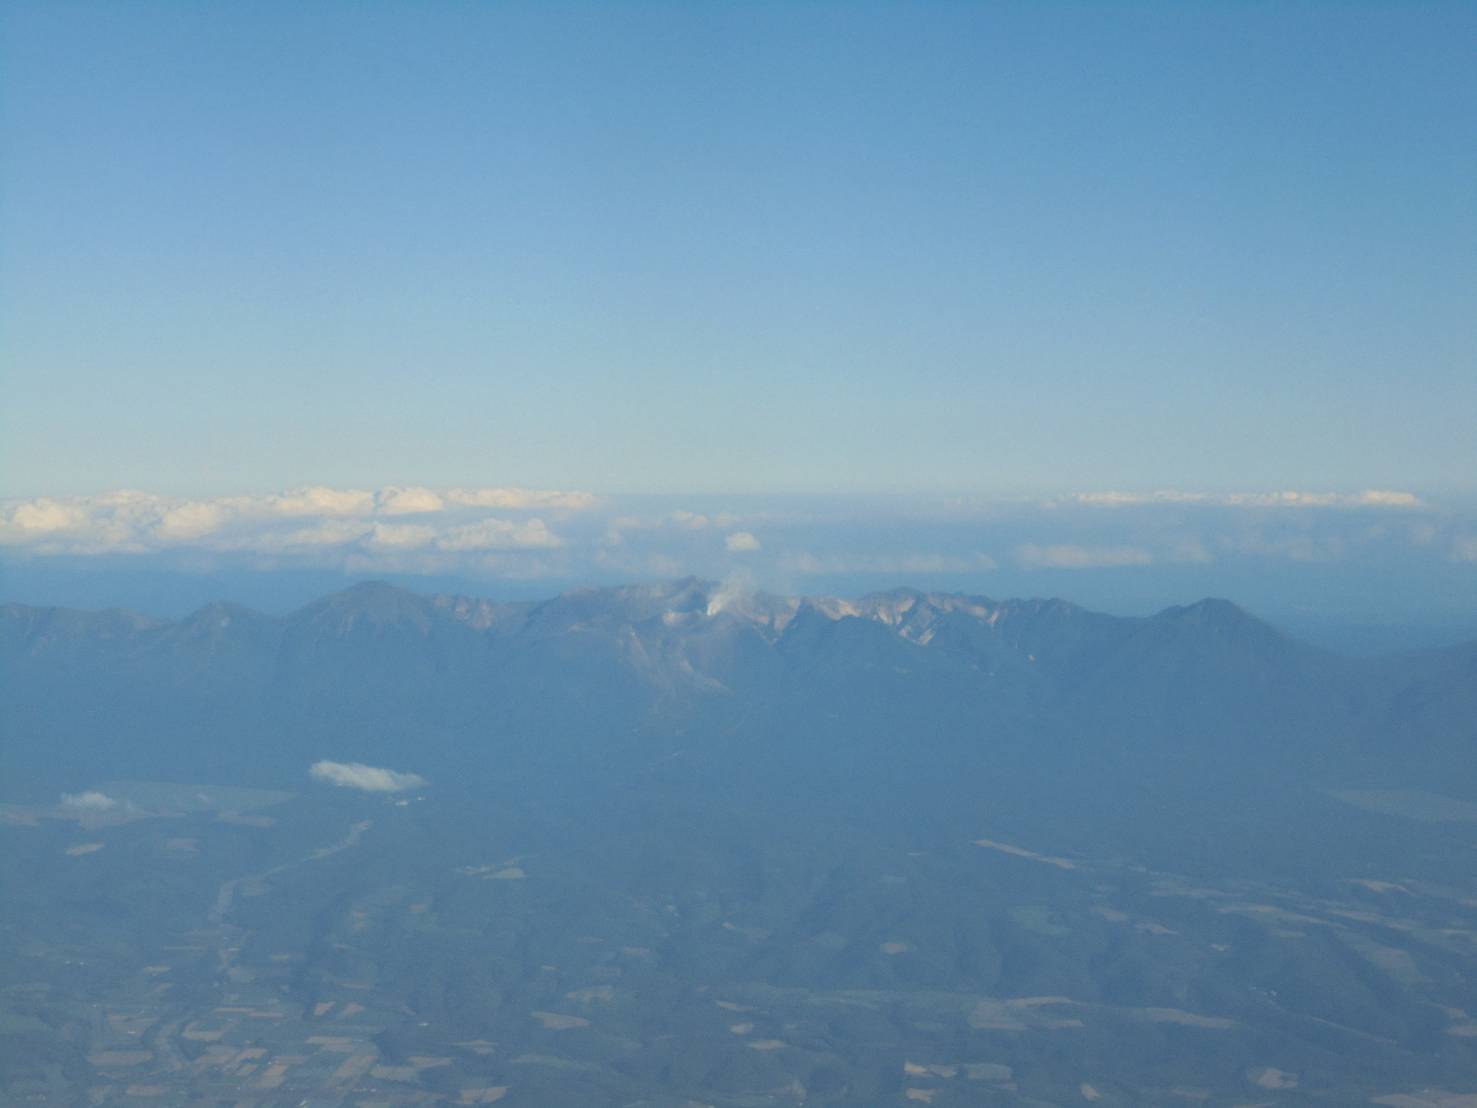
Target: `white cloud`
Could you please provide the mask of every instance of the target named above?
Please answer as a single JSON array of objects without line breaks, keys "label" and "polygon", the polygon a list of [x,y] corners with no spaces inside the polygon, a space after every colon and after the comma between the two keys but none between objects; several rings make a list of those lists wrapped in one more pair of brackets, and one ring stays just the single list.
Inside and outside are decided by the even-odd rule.
[{"label": "white cloud", "polygon": [[125,490],[89,496],[0,501],[0,553],[79,556],[158,555],[172,567],[326,568],[358,574],[428,574],[506,579],[720,576],[740,561],[773,585],[786,575],[885,576],[904,583],[916,575],[987,572],[997,565],[983,550],[1010,551],[1011,565],[1060,569],[1277,559],[1306,562],[1350,561],[1375,548],[1427,549],[1427,557],[1477,561],[1470,516],[1433,508],[1408,491],[1375,488],[1349,494],[1300,491],[1213,493],[1178,490],[1085,492],[1050,500],[980,500],[947,504],[941,516],[938,500],[830,507],[781,501],[729,515],[718,501],[688,500],[680,511],[656,500],[598,501],[588,493],[493,486],[446,488],[395,485],[373,490],[308,485],[277,493],[188,498]]},{"label": "white cloud", "polygon": [[0,546],[21,547],[49,554],[85,554],[144,551],[157,544],[154,534],[162,514],[157,504],[142,494],[113,493],[97,498],[44,498],[0,504]]},{"label": "white cloud", "polygon": [[390,486],[380,490],[375,496],[375,505],[379,514],[388,515],[417,514],[442,511],[445,503],[437,493],[430,489],[422,487],[411,487],[403,488]]},{"label": "white cloud", "polygon": [[1108,507],[1128,507],[1148,504],[1183,503],[1200,503],[1211,499],[1208,494],[1187,492],[1175,490],[1163,490],[1147,493],[1112,491],[1081,493],[1072,494],[1066,498],[1067,502],[1089,506]]},{"label": "white cloud", "polygon": [[437,537],[436,530],[430,526],[411,524],[397,524],[375,523],[364,540],[369,546],[396,549],[414,549],[430,545]]},{"label": "white cloud", "polygon": [[1456,561],[1469,562],[1477,562],[1477,535],[1470,535],[1457,538],[1454,542],[1452,550],[1452,559]]},{"label": "white cloud", "polygon": [[[27,550],[38,555],[144,554],[170,550],[255,554],[334,561],[356,549],[380,551],[437,548],[447,552],[505,549],[551,549],[564,543],[540,518],[508,521],[485,515],[491,505],[519,511],[539,504],[558,511],[589,507],[595,499],[587,493],[500,488],[437,490],[420,487],[389,486],[376,492],[309,486],[282,493],[189,499],[125,490],[72,498],[45,497],[0,502],[0,546]],[[414,523],[400,521],[405,516],[418,516]]]},{"label": "white cloud", "polygon": [[347,763],[320,760],[311,766],[309,772],[312,778],[340,787],[353,788],[371,792],[395,792],[418,788],[427,784],[426,780],[418,775],[355,762]]},{"label": "white cloud", "polygon": [[1366,490],[1357,495],[1360,505],[1405,508],[1418,508],[1424,506],[1423,502],[1415,495],[1406,491],[1384,490]]},{"label": "white cloud", "polygon": [[[375,494],[366,490],[341,490],[320,486],[311,486],[261,498],[261,507],[265,514],[288,516],[337,515],[367,515],[372,513],[375,503]],[[240,498],[253,506],[255,498]]]},{"label": "white cloud", "polygon": [[186,540],[198,538],[216,531],[226,522],[230,514],[227,508],[220,504],[198,501],[190,501],[168,509],[162,515],[156,528],[156,535],[167,540]]},{"label": "white cloud", "polygon": [[1139,566],[1151,564],[1154,559],[1149,551],[1136,546],[1089,546],[1073,544],[1024,544],[1015,550],[1017,562],[1028,568],[1078,569]]},{"label": "white cloud", "polygon": [[531,490],[518,488],[491,487],[487,488],[453,488],[442,494],[446,503],[460,506],[506,509],[556,508],[570,510],[587,510],[595,505],[596,499],[591,493],[554,490]]},{"label": "white cloud", "polygon": [[117,806],[117,800],[100,791],[91,790],[75,794],[62,794],[61,802],[64,807],[89,811],[103,811],[111,809]]},{"label": "white cloud", "polygon": [[1352,498],[1338,493],[1286,490],[1262,493],[1234,493],[1225,495],[1222,502],[1232,506],[1248,507],[1313,508],[1346,507],[1358,502],[1356,497]]},{"label": "white cloud", "polygon": [[87,517],[85,512],[74,504],[68,504],[47,498],[41,498],[18,505],[10,514],[7,523],[22,532],[49,533],[73,529],[85,524]]}]

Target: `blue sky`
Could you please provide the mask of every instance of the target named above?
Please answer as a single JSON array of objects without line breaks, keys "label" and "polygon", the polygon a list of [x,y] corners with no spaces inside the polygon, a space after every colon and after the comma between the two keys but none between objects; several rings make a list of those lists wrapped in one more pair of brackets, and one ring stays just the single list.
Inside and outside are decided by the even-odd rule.
[{"label": "blue sky", "polygon": [[1469,4],[47,4],[6,5],[0,107],[0,318],[6,394],[0,496],[85,496],[124,486],[190,498],[324,485],[517,485],[619,493],[1041,495],[1103,489],[1471,491],[1477,464],[1474,292],[1477,286],[1476,8]]}]

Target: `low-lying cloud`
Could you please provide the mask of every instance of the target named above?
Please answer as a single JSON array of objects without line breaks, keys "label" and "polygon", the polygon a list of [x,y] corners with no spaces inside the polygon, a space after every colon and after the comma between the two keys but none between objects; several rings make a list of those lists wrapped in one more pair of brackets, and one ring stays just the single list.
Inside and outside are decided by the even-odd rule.
[{"label": "low-lying cloud", "polygon": [[556,521],[591,510],[597,503],[591,493],[504,487],[435,489],[391,486],[374,491],[313,486],[282,493],[190,499],[124,490],[89,496],[64,498],[42,497],[0,503],[0,547],[42,555],[148,554],[176,550],[306,557],[332,562],[352,551],[425,549],[452,552],[556,548],[564,542],[551,521],[531,512],[552,513]]},{"label": "low-lying cloud", "polygon": [[94,790],[72,794],[64,793],[61,797],[62,807],[85,811],[106,811],[118,806],[118,801],[104,793]]},{"label": "low-lying cloud", "polygon": [[1434,503],[1406,490],[1215,492],[1181,490],[1076,492],[1048,498],[836,497],[597,497],[584,492],[516,488],[392,485],[373,490],[312,486],[262,495],[184,498],[129,491],[0,502],[0,563],[112,557],[117,564],[191,573],[325,570],[346,575],[441,578],[469,591],[496,594],[500,582],[527,595],[532,581],[560,587],[696,576],[720,580],[740,570],[771,592],[865,589],[897,584],[982,591],[1060,589],[1062,572],[1079,581],[1149,567],[1214,587],[1216,574],[1260,573],[1274,567],[1323,567],[1386,581],[1389,566],[1407,558],[1452,572],[1477,563],[1477,508],[1468,503]]},{"label": "low-lying cloud", "polygon": [[417,774],[397,771],[382,767],[375,767],[355,762],[345,763],[321,760],[311,766],[309,772],[313,779],[337,786],[381,793],[405,791],[425,786],[428,782]]},{"label": "low-lying cloud", "polygon": [[1418,496],[1408,491],[1372,489],[1349,493],[1291,490],[1251,492],[1212,493],[1170,489],[1147,492],[1106,491],[1074,493],[1062,499],[1067,503],[1104,507],[1118,507],[1166,504],[1258,508],[1375,508],[1416,509],[1426,506]]}]

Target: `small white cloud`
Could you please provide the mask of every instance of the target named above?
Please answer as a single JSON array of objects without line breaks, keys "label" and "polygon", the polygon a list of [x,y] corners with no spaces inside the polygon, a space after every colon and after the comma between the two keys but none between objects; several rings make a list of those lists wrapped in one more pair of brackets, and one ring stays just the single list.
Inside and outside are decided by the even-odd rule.
[{"label": "small white cloud", "polygon": [[1452,552],[1452,559],[1456,561],[1477,563],[1477,535],[1470,535],[1457,538],[1454,542]]},{"label": "small white cloud", "polygon": [[340,787],[354,788],[370,792],[395,792],[418,788],[427,785],[426,780],[418,775],[354,762],[348,763],[320,760],[311,766],[309,771],[311,778]]},{"label": "small white cloud", "polygon": [[1016,557],[1019,563],[1029,568],[1077,569],[1140,566],[1151,564],[1154,559],[1148,550],[1131,546],[1087,546],[1072,544],[1056,544],[1048,545],[1026,544],[1016,548]]},{"label": "small white cloud", "polygon": [[729,534],[725,539],[725,547],[731,552],[752,552],[760,549],[761,545],[755,535],[747,531],[739,531]]},{"label": "small white cloud", "polygon": [[100,791],[91,790],[73,794],[62,794],[61,802],[64,807],[88,811],[103,811],[111,809],[117,806],[117,800]]},{"label": "small white cloud", "polygon": [[1357,495],[1360,505],[1403,508],[1418,508],[1424,506],[1423,502],[1415,495],[1409,492],[1392,490],[1366,490]]}]

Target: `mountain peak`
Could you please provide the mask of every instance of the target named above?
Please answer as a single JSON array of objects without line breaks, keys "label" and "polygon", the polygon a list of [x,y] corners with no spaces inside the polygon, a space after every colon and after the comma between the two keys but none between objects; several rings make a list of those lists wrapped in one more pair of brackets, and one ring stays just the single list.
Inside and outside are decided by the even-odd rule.
[{"label": "mountain peak", "polygon": [[1226,628],[1263,623],[1232,601],[1221,598],[1207,597],[1188,605],[1170,607],[1160,612],[1157,618],[1173,619],[1182,623]]},{"label": "mountain peak", "polygon": [[1231,601],[1219,598],[1206,598],[1191,604],[1167,608],[1150,619],[1147,626],[1165,631],[1173,630],[1176,635],[1185,634],[1216,637],[1225,642],[1237,642],[1263,649],[1310,651],[1314,649],[1286,635],[1276,627],[1253,615]]},{"label": "mountain peak", "polygon": [[329,633],[342,634],[358,628],[410,624],[422,631],[429,629],[433,604],[425,597],[382,581],[375,580],[357,583],[305,607],[291,617],[292,621]]}]

